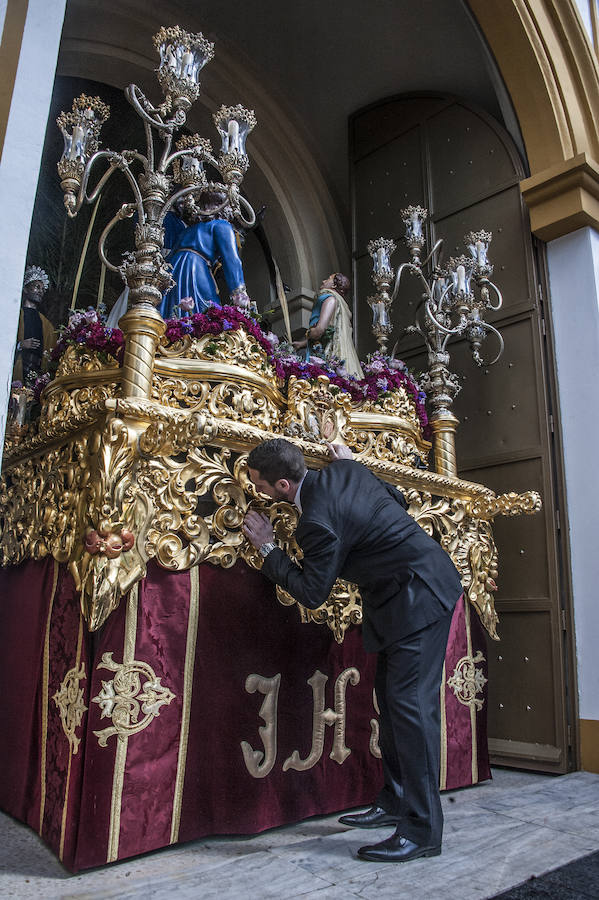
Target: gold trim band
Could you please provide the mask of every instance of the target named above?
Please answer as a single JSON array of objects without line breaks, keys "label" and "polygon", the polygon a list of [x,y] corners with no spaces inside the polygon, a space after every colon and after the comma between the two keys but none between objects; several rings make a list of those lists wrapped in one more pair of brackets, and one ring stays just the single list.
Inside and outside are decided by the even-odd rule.
[{"label": "gold trim band", "polygon": [[445,790],[447,783],[447,736],[446,699],[446,668],[444,661],[443,665],[442,678],[440,689],[440,711],[441,739],[440,762],[440,790]]},{"label": "gold trim band", "polygon": [[[128,737],[119,735],[117,742],[113,774],[113,779],[107,860],[108,863],[117,860],[119,847],[121,806],[128,744]],[[136,583],[129,593],[127,600],[123,654],[123,664],[130,664],[134,661],[137,627],[137,617],[139,594],[139,583]]]},{"label": "gold trim band", "polygon": [[[61,827],[61,835],[59,851],[59,860],[63,860],[65,836],[68,810],[69,794],[71,770],[73,753],[73,743],[69,741],[69,757],[66,781],[62,820]],[[79,624],[75,667],[79,672],[83,639],[83,619],[81,613],[79,613]]]},{"label": "gold trim band", "polygon": [[170,842],[172,844],[178,841],[185,774],[189,732],[189,727],[197,637],[199,610],[200,579],[198,566],[193,566],[190,571],[190,600],[184,673],[184,681],[180,738],[176,779],[175,783]]},{"label": "gold trim band", "polygon": [[[476,706],[473,699],[469,704],[470,713],[471,735],[472,770],[471,771],[473,784],[478,782],[477,738],[476,727]],[[470,613],[470,603],[464,602],[465,616],[465,622],[467,642],[467,654],[470,659],[473,656],[472,651],[471,626]]]},{"label": "gold trim band", "polygon": [[53,585],[49,604],[44,645],[42,681],[42,707],[41,711],[42,721],[40,774],[40,811],[39,834],[42,834],[43,821],[45,809],[46,789],[46,751],[48,726],[49,654],[50,633],[51,621],[59,571],[59,566],[56,560],[53,560]]}]

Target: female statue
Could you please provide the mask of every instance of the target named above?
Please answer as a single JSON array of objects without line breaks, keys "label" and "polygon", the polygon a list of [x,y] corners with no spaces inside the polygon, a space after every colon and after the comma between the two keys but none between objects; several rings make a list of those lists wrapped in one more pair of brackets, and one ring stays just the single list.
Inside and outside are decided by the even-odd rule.
[{"label": "female statue", "polygon": [[349,292],[350,283],[348,278],[340,273],[335,273],[323,280],[312,310],[305,339],[293,342],[294,349],[306,348],[306,358],[308,362],[313,355],[325,360],[334,358],[343,362],[348,373],[362,379],[363,374],[352,337],[352,314],[345,299]]}]

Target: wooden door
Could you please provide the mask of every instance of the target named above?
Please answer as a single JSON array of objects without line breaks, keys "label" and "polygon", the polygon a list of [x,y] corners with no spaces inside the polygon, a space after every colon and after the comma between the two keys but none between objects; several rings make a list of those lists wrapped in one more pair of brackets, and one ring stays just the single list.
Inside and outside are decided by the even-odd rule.
[{"label": "wooden door", "polygon": [[[399,211],[411,203],[428,207],[430,243],[443,236],[446,258],[464,252],[463,237],[468,231],[486,228],[494,233],[489,255],[495,266],[494,279],[504,295],[503,309],[488,318],[505,336],[505,353],[494,367],[476,368],[465,341],[451,343],[451,369],[464,379],[454,409],[461,423],[456,436],[460,476],[487,485],[496,492],[538,490],[543,498],[543,512],[533,517],[494,520],[500,564],[499,589],[496,596],[501,642],[488,641],[490,750],[495,763],[563,773],[577,764],[568,738],[575,691],[572,657],[570,590],[565,576],[567,553],[560,534],[561,467],[554,426],[553,373],[548,320],[544,317],[542,255],[537,257],[518,183],[526,173],[508,134],[491,118],[450,97],[411,96],[389,100],[356,113],[350,121],[356,338],[362,355],[375,347],[366,297],[373,292],[367,242],[379,236],[392,237],[399,246],[392,259],[396,266],[408,258]],[[402,289],[391,313],[394,327],[390,347],[412,320],[421,293],[414,280]],[[398,355],[418,373],[426,363],[423,347],[412,338],[402,340]]]}]

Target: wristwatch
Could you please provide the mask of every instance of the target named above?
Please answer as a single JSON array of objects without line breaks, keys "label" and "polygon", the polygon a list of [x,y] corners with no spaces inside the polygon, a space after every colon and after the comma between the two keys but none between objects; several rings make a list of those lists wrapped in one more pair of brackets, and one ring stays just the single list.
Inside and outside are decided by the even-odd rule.
[{"label": "wristwatch", "polygon": [[269,553],[277,547],[276,543],[272,542],[266,542],[261,545],[259,549],[259,553],[263,558],[267,557]]}]

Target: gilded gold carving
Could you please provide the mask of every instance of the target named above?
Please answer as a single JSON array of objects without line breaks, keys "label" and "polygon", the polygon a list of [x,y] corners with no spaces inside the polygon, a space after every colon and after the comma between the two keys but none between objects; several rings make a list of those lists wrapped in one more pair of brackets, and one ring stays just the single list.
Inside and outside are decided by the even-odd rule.
[{"label": "gilded gold carving", "polygon": [[335,684],[335,709],[325,708],[325,687],[328,677],[318,670],[314,674],[308,681],[313,693],[313,722],[311,751],[304,760],[296,749],[283,764],[283,772],[291,768],[298,771],[305,771],[313,767],[320,759],[323,754],[325,730],[327,726],[334,726],[333,747],[329,757],[341,765],[352,751],[345,745],[346,699],[347,684],[357,685],[361,679],[358,670],[352,667],[345,670],[338,677]]},{"label": "gilded gold carving", "polygon": [[470,505],[470,514],[478,518],[491,519],[497,515],[514,516],[525,514],[532,514],[540,511],[542,504],[540,496],[537,491],[528,491],[522,494],[512,492],[498,496],[490,495],[485,497],[477,498]]},{"label": "gilded gold carving", "polygon": [[228,331],[218,335],[208,335],[198,338],[187,336],[169,346],[164,338],[158,349],[158,355],[168,359],[207,360],[213,363],[223,362],[248,369],[263,374],[272,372],[266,353],[253,337],[242,329]]},{"label": "gilded gold carving", "polygon": [[347,443],[352,449],[358,459],[365,457],[374,457],[380,460],[400,462],[406,465],[413,464],[416,457],[421,456],[422,451],[411,436],[386,430],[378,432],[351,428],[346,431],[345,438]]},{"label": "gilded gold carving", "polygon": [[85,664],[81,663],[80,667],[72,667],[66,674],[58,691],[53,695],[53,699],[59,711],[63,729],[72,750],[73,755],[77,754],[81,738],[74,732],[80,726],[84,714],[87,709],[83,702],[84,689],[80,686],[80,682],[86,678],[85,669]]},{"label": "gilded gold carving", "polygon": [[277,748],[277,715],[278,699],[281,677],[280,672],[270,679],[253,673],[246,678],[245,688],[248,693],[260,692],[265,698],[258,713],[265,724],[258,729],[265,750],[253,750],[250,744],[246,741],[240,742],[246,768],[253,778],[264,778],[270,773],[276,760]]},{"label": "gilded gold carving", "polygon": [[97,446],[93,446],[89,461],[90,475],[86,493],[88,515],[85,538],[80,557],[71,560],[71,570],[81,594],[82,611],[91,631],[101,626],[120,599],[146,572],[145,537],[154,513],[153,499],[140,489],[136,476],[136,456],[129,429],[120,418],[112,418],[107,421],[105,432],[97,435]]},{"label": "gilded gold carving", "polygon": [[[250,504],[270,515],[279,544],[297,561],[302,558],[293,536],[298,517],[294,507],[257,496],[247,476],[246,453],[261,440],[285,433],[300,447],[309,465],[318,468],[327,463],[326,441],[345,441],[375,474],[404,490],[414,518],[441,541],[460,571],[467,596],[493,638],[497,636],[493,595],[497,573],[497,554],[490,527],[493,516],[536,512],[541,505],[537,493],[495,495],[484,486],[417,468],[431,448],[423,438],[412,399],[403,390],[392,392],[381,404],[353,402],[323,376],[313,381],[290,378],[285,397],[265,353],[252,337],[241,330],[198,339],[187,337],[172,346],[161,345],[153,364],[153,398],[120,396],[121,371],[73,348],[62,357],[60,374],[44,391],[40,421],[5,447],[4,470],[0,484],[0,564],[9,565],[48,555],[68,564],[80,588],[83,613],[91,630],[101,625],[124,593],[144,575],[149,557],[170,570],[184,570],[204,560],[227,568],[241,558],[256,569],[263,561],[242,535],[243,518]],[[319,610],[298,609],[302,620],[326,624],[340,643],[350,625],[361,623],[361,601],[356,587],[338,580],[328,601]],[[295,601],[278,588],[278,600],[289,605]]]},{"label": "gilded gold carving", "polygon": [[[118,741],[123,741],[146,728],[160,715],[161,707],[170,704],[175,697],[168,687],[163,686],[150,665],[140,660],[118,664],[112,658],[112,652],[103,653],[101,661],[97,667],[107,669],[115,673],[114,678],[108,681],[102,681],[102,690],[91,700],[101,707],[101,718],[111,718],[113,725],[98,731],[94,731],[100,746],[105,747],[109,738],[115,734]],[[146,678],[142,689],[141,678]]]},{"label": "gilded gold carving", "polygon": [[109,355],[106,362],[98,352],[92,351],[83,346],[77,347],[71,344],[61,356],[58,365],[55,377],[59,379],[68,376],[79,375],[83,373],[102,372],[104,374],[107,368],[113,368],[118,370],[118,361]]},{"label": "gilded gold carving", "polygon": [[162,405],[189,408],[194,411],[205,410],[216,417],[225,417],[250,423],[265,429],[273,428],[277,423],[279,416],[278,410],[272,399],[259,388],[252,385],[241,386],[233,381],[224,381],[212,387],[207,382],[177,378],[166,378],[156,377],[153,395]]},{"label": "gilded gold carving", "polygon": [[314,383],[293,376],[289,379],[287,399],[287,410],[281,422],[283,434],[294,437],[298,436],[314,441],[332,442],[342,438],[348,421],[351,409],[351,399],[348,394],[340,392],[331,392],[329,379],[325,376],[319,376]]},{"label": "gilded gold carving", "polygon": [[476,696],[482,693],[487,680],[481,669],[475,665],[485,661],[482,651],[478,650],[475,656],[468,655],[463,657],[457,662],[452,675],[447,681],[447,685],[451,688],[459,702],[466,706],[473,705],[477,711],[483,708],[485,698]]},{"label": "gilded gold carving", "polygon": [[[298,604],[301,622],[313,622],[325,624],[331,629],[337,643],[342,643],[347,630],[351,625],[362,624],[362,615],[361,598],[357,586],[351,583],[338,579],[335,583],[328,599],[325,604],[314,610],[308,609]],[[280,587],[276,586],[278,600],[284,605],[293,605],[296,601]]]}]

